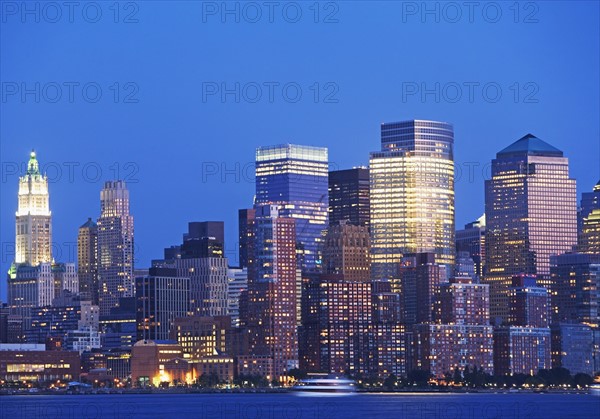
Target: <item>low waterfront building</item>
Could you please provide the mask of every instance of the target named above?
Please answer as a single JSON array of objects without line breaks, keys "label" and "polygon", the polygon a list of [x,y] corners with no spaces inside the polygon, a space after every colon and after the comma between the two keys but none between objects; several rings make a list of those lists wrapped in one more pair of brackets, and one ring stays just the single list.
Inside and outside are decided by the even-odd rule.
[{"label": "low waterfront building", "polygon": [[0,345],[0,380],[7,381],[32,382],[47,382],[59,380],[66,381],[78,380],[80,373],[80,358],[78,352],[70,351],[49,351],[43,350],[43,345],[34,345],[29,347],[26,345],[17,346],[12,349],[4,345]]},{"label": "low waterfront building", "polygon": [[167,362],[177,358],[183,358],[183,352],[181,346],[176,341],[166,340],[160,341],[140,340],[133,346],[131,354],[131,375],[132,385],[138,387],[157,386],[164,382],[172,382],[172,378],[165,370],[165,365]]}]

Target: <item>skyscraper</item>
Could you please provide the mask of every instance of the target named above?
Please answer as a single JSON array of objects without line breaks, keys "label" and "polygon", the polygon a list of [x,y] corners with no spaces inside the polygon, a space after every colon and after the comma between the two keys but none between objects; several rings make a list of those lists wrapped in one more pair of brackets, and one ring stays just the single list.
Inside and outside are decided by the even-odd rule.
[{"label": "skyscraper", "polygon": [[429,252],[434,254],[436,263],[448,266],[447,272],[451,273],[455,255],[454,230],[454,196],[453,125],[442,122],[419,120],[397,122],[381,124],[382,151],[370,153],[370,219],[372,258],[372,274],[374,279],[394,278],[404,254]]},{"label": "skyscraper", "polygon": [[596,328],[600,325],[600,254],[567,253],[565,254],[551,256],[551,278],[552,304],[552,319],[554,323],[566,322],[577,323],[583,323]]},{"label": "skyscraper", "polygon": [[243,320],[248,329],[249,349],[250,355],[267,357],[270,361],[271,369],[268,374],[270,379],[282,379],[290,369],[298,366],[298,360],[296,272],[296,228],[294,219],[281,216],[276,205],[257,206],[251,247],[254,251],[254,257],[249,267],[247,311]]},{"label": "skyscraper", "polygon": [[230,316],[232,326],[236,327],[240,327],[240,299],[242,292],[247,291],[248,285],[248,272],[247,268],[230,268],[228,270],[228,304],[227,315]]},{"label": "skyscraper", "polygon": [[26,174],[19,178],[18,207],[16,214],[16,243],[15,263],[35,266],[44,262],[52,262],[51,237],[52,239],[51,213],[49,205],[48,178],[40,173],[35,151],[31,151]]},{"label": "skyscraper", "polygon": [[81,299],[91,300],[93,304],[98,304],[98,266],[97,262],[98,244],[98,231],[97,224],[89,218],[84,224],[80,226],[78,234],[78,273]]},{"label": "skyscraper", "polygon": [[568,159],[563,156],[563,152],[534,136],[528,134],[499,152],[492,162],[492,178],[485,183],[486,243],[486,282],[490,284],[491,318],[507,320],[509,307],[507,297],[512,277],[521,273],[536,275],[539,283],[544,286],[549,286],[550,255],[570,251],[577,241],[576,196],[576,181],[569,177]]},{"label": "skyscraper", "polygon": [[456,252],[468,252],[470,256],[475,264],[475,275],[480,278],[485,275],[485,233],[486,229],[485,214],[475,221],[472,222],[465,225],[464,229],[456,231],[456,236],[455,240],[456,244]]},{"label": "skyscraper", "polygon": [[183,242],[181,246],[181,257],[171,260],[169,266],[174,266],[177,270],[178,276],[190,278],[190,310],[194,315],[215,316],[223,316],[228,314],[228,259],[224,257],[224,222],[207,221],[205,222],[189,222],[188,227],[188,232],[183,235]]},{"label": "skyscraper", "polygon": [[584,220],[589,217],[591,213],[595,210],[600,210],[600,181],[598,181],[591,192],[583,192],[582,195],[578,212],[578,231],[581,235],[582,229],[583,231]]},{"label": "skyscraper", "polygon": [[579,251],[583,253],[594,254],[600,254],[600,209],[594,209],[583,219],[581,233],[580,231],[579,246]]},{"label": "skyscraper", "polygon": [[278,205],[279,217],[292,218],[296,221],[296,238],[300,253],[302,270],[306,272],[319,272],[321,264],[320,247],[328,221],[328,152],[326,148],[287,144],[257,148],[256,154],[256,205]]},{"label": "skyscraper", "polygon": [[137,340],[168,340],[176,318],[184,317],[189,314],[190,299],[189,301],[190,278],[177,276],[176,270],[171,268],[150,268],[149,275],[135,277],[136,303],[136,317],[138,332]]},{"label": "skyscraper", "polygon": [[97,223],[98,233],[98,254],[97,259],[98,265],[99,303],[101,315],[109,315],[111,308],[118,307],[120,297],[134,297],[133,260],[134,250],[133,246],[134,230],[133,225],[134,221],[129,209],[129,192],[124,181],[107,181],[100,194],[101,202],[101,213]]},{"label": "skyscraper", "polygon": [[27,324],[31,308],[44,305],[51,305],[56,293],[52,268],[51,229],[51,213],[49,207],[48,178],[40,173],[36,154],[33,150],[30,155],[26,174],[19,178],[18,207],[16,214],[15,259],[8,272],[8,298],[11,314],[22,316]]},{"label": "skyscraper", "polygon": [[369,168],[358,167],[352,169],[333,171],[329,172],[329,224],[335,224],[346,219],[350,224],[358,226],[368,226],[370,217],[369,178]]},{"label": "skyscraper", "polygon": [[250,231],[251,224],[254,217],[254,209],[240,209],[238,212],[239,244],[238,242],[239,250],[239,268],[246,268],[248,265],[248,243]]}]

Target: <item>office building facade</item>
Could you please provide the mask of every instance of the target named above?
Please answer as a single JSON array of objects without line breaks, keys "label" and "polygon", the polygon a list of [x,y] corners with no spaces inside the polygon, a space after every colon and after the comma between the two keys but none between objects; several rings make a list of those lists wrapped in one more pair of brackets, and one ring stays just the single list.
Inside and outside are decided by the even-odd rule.
[{"label": "office building facade", "polygon": [[135,277],[136,301],[136,315],[138,330],[138,340],[164,340],[169,339],[171,331],[174,326],[175,319],[189,315],[190,309],[190,278],[178,276],[175,269],[165,268],[151,268],[148,276]]},{"label": "office building facade", "polygon": [[370,153],[370,219],[372,258],[372,274],[374,279],[394,278],[402,257],[406,254],[429,252],[435,254],[435,262],[447,266],[450,273],[454,263],[455,243],[454,212],[454,167],[453,148],[454,136],[452,124],[433,121],[414,120],[395,123],[385,123],[381,125],[381,151]]},{"label": "office building facade", "polygon": [[549,286],[550,255],[563,253],[571,250],[577,241],[577,222],[576,181],[569,177],[569,164],[562,151],[532,135],[528,134],[498,153],[492,163],[492,177],[485,182],[486,246],[486,270],[485,281],[490,284],[491,302],[491,315],[496,322],[508,320],[508,290],[513,276],[523,273],[536,275],[540,285]]},{"label": "office building facade", "polygon": [[285,218],[293,218],[296,223],[296,237],[300,258],[299,265],[304,272],[320,272],[322,262],[320,253],[324,232],[328,224],[328,152],[326,148],[313,147],[300,145],[286,144],[273,146],[259,147],[256,152],[256,205],[275,205],[279,207],[279,216]]}]

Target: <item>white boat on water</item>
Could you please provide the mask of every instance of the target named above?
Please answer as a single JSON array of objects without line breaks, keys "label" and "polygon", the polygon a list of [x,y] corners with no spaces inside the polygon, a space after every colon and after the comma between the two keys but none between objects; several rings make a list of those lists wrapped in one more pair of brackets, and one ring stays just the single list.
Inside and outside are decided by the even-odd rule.
[{"label": "white boat on water", "polygon": [[600,396],[600,375],[599,375],[595,377],[593,382],[589,387],[589,393],[592,395],[596,396]]},{"label": "white boat on water", "polygon": [[307,378],[299,381],[292,389],[297,395],[302,396],[316,397],[323,396],[327,397],[340,396],[348,396],[354,394],[356,390],[355,382],[349,379],[332,376],[323,376],[325,377]]}]

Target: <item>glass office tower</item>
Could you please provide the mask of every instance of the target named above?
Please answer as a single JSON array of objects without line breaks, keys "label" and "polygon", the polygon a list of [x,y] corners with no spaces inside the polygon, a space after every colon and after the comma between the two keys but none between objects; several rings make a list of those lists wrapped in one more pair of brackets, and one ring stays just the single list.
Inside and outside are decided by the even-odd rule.
[{"label": "glass office tower", "polygon": [[528,134],[498,153],[492,164],[492,178],[485,182],[486,244],[486,272],[485,281],[490,284],[491,316],[496,321],[508,319],[508,293],[512,277],[520,273],[537,275],[539,284],[547,287],[549,283],[550,265],[550,256],[570,251],[577,242],[577,218],[576,181],[569,177],[568,159],[564,157],[562,151],[532,135]]},{"label": "glass office tower", "polygon": [[279,216],[285,218],[293,218],[296,223],[296,235],[297,247],[303,256],[301,264],[304,272],[319,272],[321,268],[321,245],[328,222],[328,148],[313,147],[300,145],[285,144],[258,148],[256,152],[256,205],[276,205],[279,209]]},{"label": "glass office tower", "polygon": [[453,126],[449,123],[421,120],[412,120],[396,123],[385,123],[381,125],[382,151],[370,153],[370,176],[372,273],[374,279],[397,278],[399,265],[404,254],[431,253],[435,254],[435,263],[447,266],[446,272],[451,273],[455,254],[454,191]]}]

